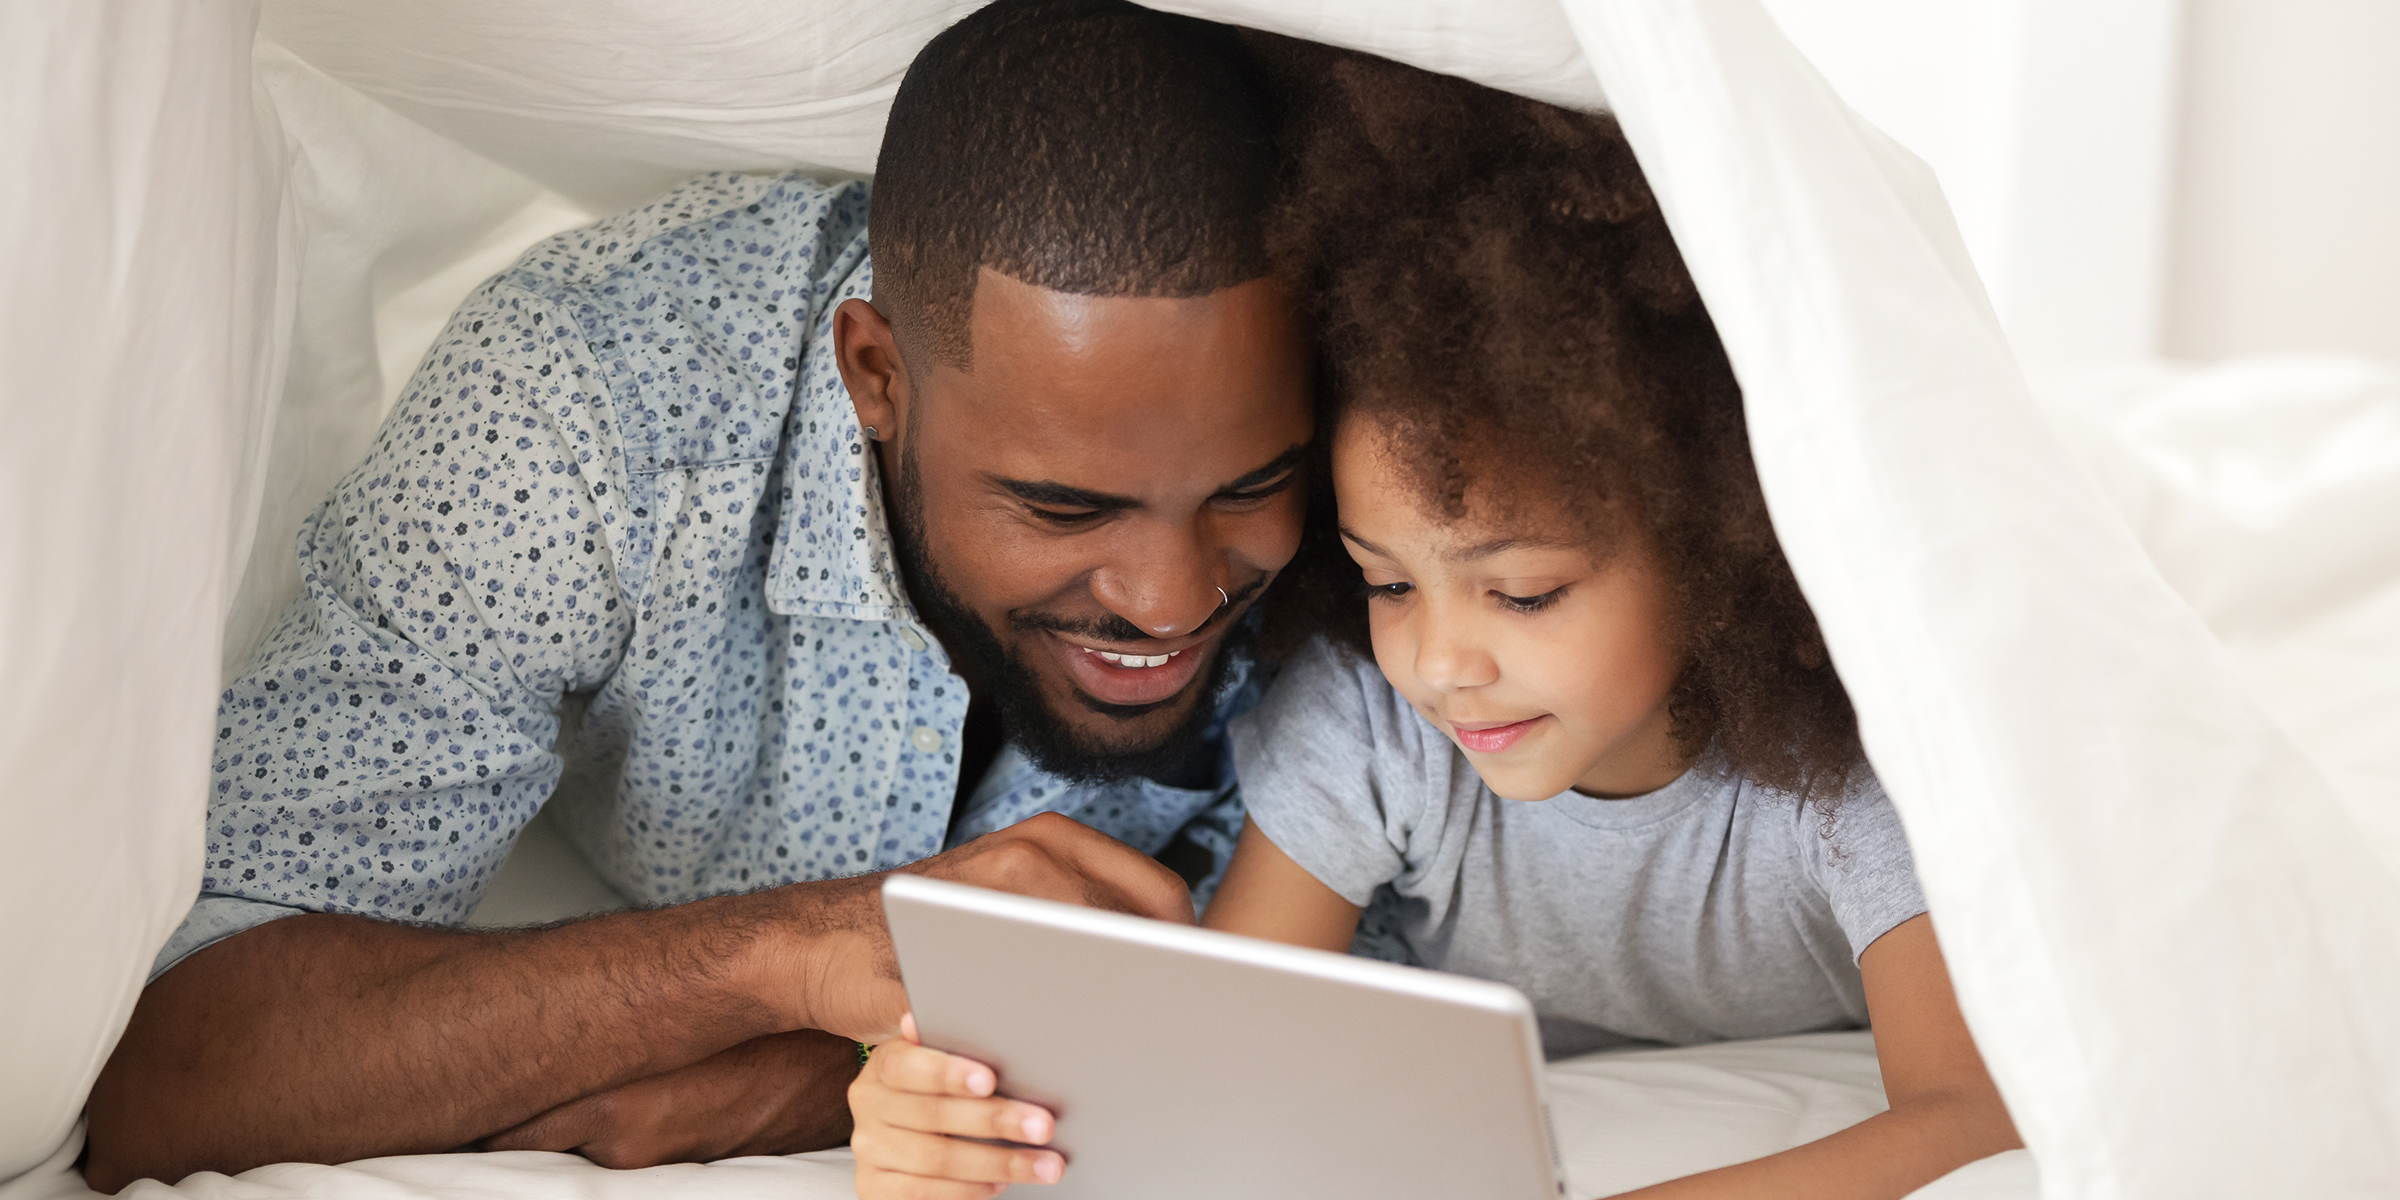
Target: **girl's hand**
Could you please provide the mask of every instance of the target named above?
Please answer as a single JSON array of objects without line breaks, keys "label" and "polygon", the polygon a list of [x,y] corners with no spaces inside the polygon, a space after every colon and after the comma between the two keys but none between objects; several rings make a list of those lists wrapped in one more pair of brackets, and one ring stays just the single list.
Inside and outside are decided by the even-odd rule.
[{"label": "girl's hand", "polygon": [[[878,1045],[850,1088],[857,1193],[866,1200],[979,1200],[999,1194],[1012,1182],[1054,1183],[1064,1174],[1064,1156],[1043,1148],[1054,1133],[1054,1116],[1035,1104],[995,1097],[997,1074],[983,1063],[920,1046],[912,1014],[901,1018],[901,1038]],[[985,1145],[969,1138],[1023,1143],[1022,1147]]]}]

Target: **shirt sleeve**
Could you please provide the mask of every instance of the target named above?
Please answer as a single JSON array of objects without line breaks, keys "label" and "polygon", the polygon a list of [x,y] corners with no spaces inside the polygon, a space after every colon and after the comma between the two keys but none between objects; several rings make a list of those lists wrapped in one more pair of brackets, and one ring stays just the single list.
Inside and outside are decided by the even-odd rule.
[{"label": "shirt sleeve", "polygon": [[642,550],[626,497],[610,404],[582,336],[551,304],[501,278],[480,288],[456,313],[384,423],[366,459],[304,524],[296,540],[304,588],[221,698],[200,899],[154,967],[154,977],[202,946],[292,912],[335,912],[428,923],[462,922],[561,773],[554,745],[562,692],[593,687],[613,670],[631,633],[634,606],[621,569]]},{"label": "shirt sleeve", "polygon": [[1204,914],[1230,863],[1246,814],[1246,804],[1238,786],[1230,786],[1206,809],[1186,823],[1179,832],[1179,837],[1208,855],[1208,861],[1199,877],[1189,884],[1196,914]]},{"label": "shirt sleeve", "polygon": [[1902,922],[1928,911],[1913,863],[1913,857],[1897,812],[1878,783],[1870,778],[1849,792],[1835,812],[1830,827],[1813,809],[1803,806],[1799,823],[1803,860],[1828,896],[1833,913],[1848,941],[1855,961],[1869,945]]},{"label": "shirt sleeve", "polygon": [[1278,848],[1347,901],[1364,906],[1379,886],[1399,877],[1406,865],[1410,833],[1428,793],[1414,768],[1422,759],[1415,746],[1399,744],[1401,707],[1374,665],[1320,641],[1311,645],[1282,672],[1257,709],[1235,720],[1230,730],[1235,767],[1249,816]]}]

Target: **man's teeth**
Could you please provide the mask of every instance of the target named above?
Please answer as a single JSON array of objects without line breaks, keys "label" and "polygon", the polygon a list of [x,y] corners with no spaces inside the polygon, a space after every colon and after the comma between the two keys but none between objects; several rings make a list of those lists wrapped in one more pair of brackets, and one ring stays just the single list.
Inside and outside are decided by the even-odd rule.
[{"label": "man's teeth", "polygon": [[1122,667],[1133,668],[1152,668],[1162,666],[1181,652],[1172,652],[1167,654],[1155,655],[1122,654],[1096,650],[1086,647],[1086,652],[1096,655],[1103,660]]}]

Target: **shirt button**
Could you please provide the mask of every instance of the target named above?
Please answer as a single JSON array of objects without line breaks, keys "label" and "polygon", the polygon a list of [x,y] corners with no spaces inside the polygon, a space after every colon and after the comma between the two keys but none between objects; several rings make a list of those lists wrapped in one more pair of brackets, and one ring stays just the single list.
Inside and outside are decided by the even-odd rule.
[{"label": "shirt button", "polygon": [[911,733],[910,740],[918,751],[930,754],[940,749],[943,743],[943,737],[939,732],[928,726],[918,726]]},{"label": "shirt button", "polygon": [[915,629],[903,626],[898,636],[911,652],[921,652],[926,649],[927,645],[926,641]]}]

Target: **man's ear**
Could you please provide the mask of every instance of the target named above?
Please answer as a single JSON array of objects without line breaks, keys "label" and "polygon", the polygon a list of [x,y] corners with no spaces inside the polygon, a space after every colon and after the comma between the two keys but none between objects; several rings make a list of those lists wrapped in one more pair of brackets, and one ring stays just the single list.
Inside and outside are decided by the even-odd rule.
[{"label": "man's ear", "polygon": [[854,298],[843,301],[833,314],[836,363],[861,426],[875,428],[878,441],[899,436],[912,392],[907,365],[899,351],[892,323],[868,301]]}]

